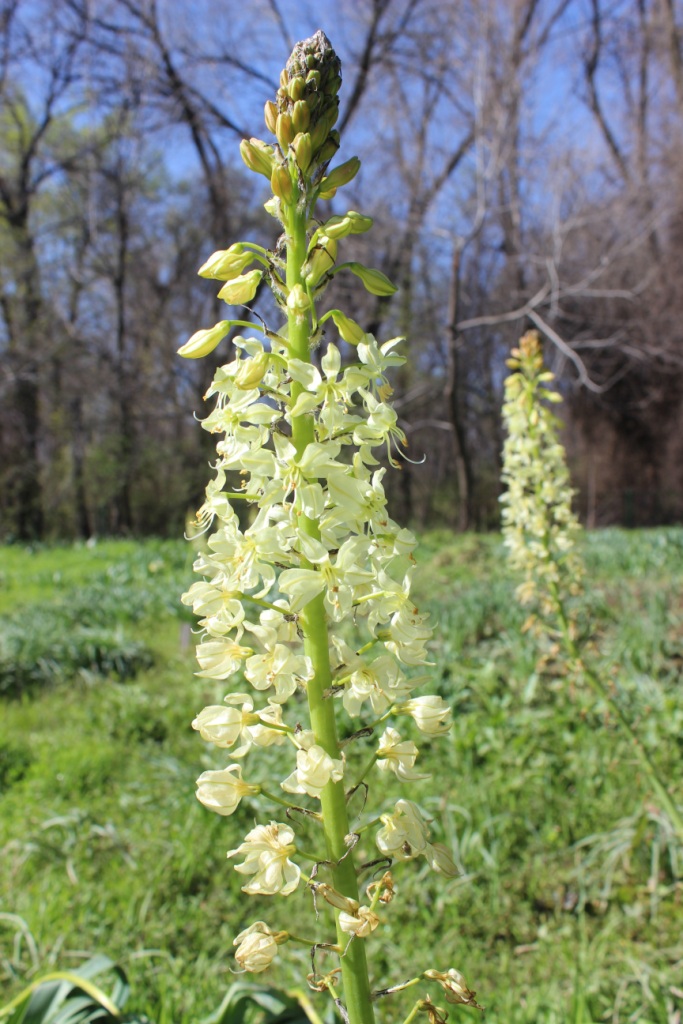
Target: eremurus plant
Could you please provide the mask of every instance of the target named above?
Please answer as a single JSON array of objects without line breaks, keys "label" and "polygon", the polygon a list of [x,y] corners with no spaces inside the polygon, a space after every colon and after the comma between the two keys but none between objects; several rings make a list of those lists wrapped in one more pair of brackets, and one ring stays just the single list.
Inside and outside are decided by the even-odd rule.
[{"label": "eremurus plant", "polygon": [[[431,968],[432,951],[424,950],[425,970],[378,992],[372,990],[366,947],[381,920],[391,918],[392,864],[424,856],[435,870],[452,877],[456,870],[445,846],[432,842],[427,822],[414,800],[400,798],[393,807],[373,807],[373,776],[389,773],[409,783],[428,778],[414,769],[419,748],[408,732],[433,739],[448,731],[450,707],[438,696],[413,696],[429,676],[414,673],[425,665],[430,628],[409,594],[415,538],[388,516],[377,452],[383,448],[393,466],[405,440],[389,401],[388,370],[404,361],[395,351],[399,338],[380,344],[347,314],[335,309],[319,314],[318,302],[333,274],[350,270],[373,295],[390,296],[396,289],[381,272],[337,257],[345,236],[370,230],[372,220],[354,211],[326,218],[317,211],[318,200],[330,200],[360,169],[357,157],[328,169],[339,147],[337,94],[341,83],[340,62],[323,32],[296,45],[282,74],[276,99],[266,104],[265,121],[276,142],[244,141],[240,149],[247,167],[267,177],[274,193],[265,208],[283,227],[275,250],[244,241],[211,256],[199,274],[224,282],[218,296],[230,305],[249,303],[262,283],[270,287],[284,322],[272,328],[232,319],[196,333],[179,351],[192,359],[212,352],[234,326],[248,326],[261,336],[233,338],[237,358],[219,368],[207,395],[216,405],[202,425],[218,437],[216,471],[196,520],[211,534],[194,567],[201,577],[183,598],[200,617],[199,676],[234,683],[223,704],[205,708],[192,723],[206,741],[233,751],[230,765],[200,775],[197,796],[206,807],[229,816],[243,799],[271,800],[277,817],[256,825],[230,853],[247,893],[289,897],[307,887],[311,911],[310,935],[294,935],[276,924],[257,921],[235,938],[237,964],[246,971],[264,971],[286,942],[302,942],[312,949],[311,987],[331,994],[348,1024],[372,1024],[375,999],[429,980],[440,985],[448,1002],[477,1005],[458,971]],[[289,774],[273,783],[252,755],[262,746],[287,745],[293,754]],[[423,1010],[436,1022],[445,1015],[428,997],[418,999],[408,1018]],[[331,320],[352,356],[344,365],[339,346],[324,337]],[[373,747],[360,770],[349,771],[363,742]],[[373,837],[377,848],[364,864],[357,855]],[[241,473],[241,486],[227,491],[226,472]],[[247,506],[249,525],[242,530],[234,505]],[[365,633],[353,647],[349,638]]]},{"label": "eremurus plant", "polygon": [[503,480],[507,488],[502,497],[503,534],[511,565],[525,576],[517,591],[518,600],[533,609],[525,625],[541,637],[550,638],[566,656],[569,670],[577,682],[586,684],[609,712],[627,741],[661,808],[666,812],[679,839],[683,842],[683,818],[665,782],[622,707],[613,680],[605,680],[589,659],[587,647],[581,640],[571,599],[581,591],[584,568],[576,547],[581,525],[572,509],[573,492],[559,434],[560,423],[547,405],[562,402],[562,395],[548,387],[555,377],[544,365],[539,333],[528,330],[507,362],[513,372],[506,378],[503,417],[507,432],[503,453]]}]

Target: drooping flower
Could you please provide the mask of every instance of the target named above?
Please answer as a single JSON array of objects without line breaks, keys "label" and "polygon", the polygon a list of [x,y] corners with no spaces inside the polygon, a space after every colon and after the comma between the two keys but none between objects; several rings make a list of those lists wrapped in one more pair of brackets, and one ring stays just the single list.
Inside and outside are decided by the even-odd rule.
[{"label": "drooping flower", "polygon": [[475,1002],[476,992],[470,990],[462,974],[454,968],[450,968],[447,972],[442,972],[432,969],[425,971],[423,977],[437,981],[444,991],[447,1001],[451,1003],[468,1005],[480,1009],[484,1009]]},{"label": "drooping flower", "polygon": [[394,709],[396,714],[405,714],[412,717],[420,731],[427,735],[441,735],[449,730],[451,709],[449,705],[438,695],[427,695],[414,698],[400,704]]},{"label": "drooping flower", "polygon": [[394,813],[382,815],[383,828],[377,833],[376,842],[380,852],[398,860],[410,860],[426,852],[430,833],[428,827],[416,805],[412,801],[401,799],[396,802]]},{"label": "drooping flower", "polygon": [[290,826],[271,821],[269,825],[258,825],[247,834],[243,843],[237,848],[228,852],[228,858],[241,854],[245,855],[245,860],[240,864],[235,864],[235,870],[243,874],[255,876],[241,889],[246,893],[254,895],[287,895],[296,889],[300,878],[300,869],[288,857],[295,852],[294,833]]},{"label": "drooping flower", "polygon": [[232,815],[243,797],[260,793],[260,786],[244,782],[241,777],[242,765],[232,764],[225,769],[221,770],[209,770],[202,773],[197,781],[198,788],[196,794],[201,803],[210,810],[224,816]]},{"label": "drooping flower", "polygon": [[249,972],[258,973],[267,969],[277,954],[278,944],[288,937],[286,932],[274,933],[264,921],[257,921],[236,936],[232,944],[238,947],[235,952],[235,958],[242,969]]},{"label": "drooping flower", "polygon": [[297,769],[280,784],[285,791],[293,793],[305,793],[310,796],[319,798],[325,785],[330,781],[338,782],[343,778],[344,766],[342,759],[333,759],[320,745],[314,743],[307,749],[299,749],[297,753]]},{"label": "drooping flower", "polygon": [[356,937],[363,938],[367,937],[370,933],[376,929],[380,922],[379,916],[367,906],[359,906],[353,914],[341,910],[339,916],[339,924],[342,931]]},{"label": "drooping flower", "polygon": [[199,644],[196,649],[197,660],[202,670],[196,674],[202,677],[220,680],[228,678],[240,668],[243,660],[254,652],[251,648],[243,647],[230,639],[212,639]]},{"label": "drooping flower", "polygon": [[253,704],[249,703],[248,694],[235,694],[225,699],[231,704],[242,703],[242,709],[232,706],[213,705],[203,709],[192,722],[192,727],[198,731],[203,739],[220,747],[228,748],[236,742],[244,726],[259,722],[258,715],[253,714]]},{"label": "drooping flower", "polygon": [[413,781],[422,780],[430,777],[429,775],[421,774],[413,770],[415,762],[419,752],[415,742],[403,740],[397,730],[387,727],[380,739],[377,755],[378,756],[377,765],[379,769],[384,771],[391,770],[401,781]]}]

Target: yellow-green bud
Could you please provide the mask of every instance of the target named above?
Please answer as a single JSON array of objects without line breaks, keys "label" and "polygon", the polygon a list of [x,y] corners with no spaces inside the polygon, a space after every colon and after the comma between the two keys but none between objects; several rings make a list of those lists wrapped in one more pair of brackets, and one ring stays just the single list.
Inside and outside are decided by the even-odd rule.
[{"label": "yellow-green bud", "polygon": [[306,79],[306,85],[312,86],[313,88],[317,90],[320,84],[321,78],[320,71],[312,70],[307,73]]},{"label": "yellow-green bud", "polygon": [[350,211],[343,216],[334,216],[327,221],[322,229],[327,236],[337,239],[346,237],[350,234],[358,234],[369,230],[373,223],[371,218],[362,216],[354,211]]},{"label": "yellow-green bud", "polygon": [[212,352],[229,331],[232,325],[231,321],[221,321],[212,328],[200,330],[194,333],[188,341],[178,350],[178,354],[185,358],[200,358]]},{"label": "yellow-green bud", "polygon": [[392,295],[398,290],[384,274],[377,270],[366,267],[362,264],[355,262],[351,262],[346,265],[350,271],[360,278],[366,289],[372,294],[382,297],[387,297]]},{"label": "yellow-green bud", "polygon": [[251,301],[255,294],[262,277],[262,271],[258,270],[254,270],[246,274],[242,275],[226,283],[218,293],[218,297],[227,303],[233,305],[242,304]]},{"label": "yellow-green bud", "polygon": [[255,253],[248,251],[244,251],[243,243],[235,243],[226,250],[216,251],[209,258],[199,269],[198,275],[202,277],[226,281],[240,275],[243,271],[255,258]]},{"label": "yellow-green bud", "polygon": [[360,168],[360,161],[358,157],[353,157],[332,170],[323,180],[322,185],[325,192],[341,187],[351,181],[356,175]]},{"label": "yellow-green bud", "polygon": [[[318,155],[319,162],[322,164],[328,163],[336,154],[339,148],[339,144],[328,135],[328,136]],[[336,185],[334,189],[336,192]]]},{"label": "yellow-green bud", "polygon": [[266,144],[260,140],[253,138],[249,140],[243,140],[240,145],[240,151],[243,159],[247,167],[251,170],[264,175],[269,179],[271,175],[273,166],[273,147]]},{"label": "yellow-green bud", "polygon": [[286,203],[291,204],[294,199],[294,189],[288,168],[286,165],[276,165],[273,170],[271,177],[271,186],[275,195]]},{"label": "yellow-green bud", "polygon": [[318,283],[324,275],[330,271],[335,263],[337,255],[337,241],[321,234],[304,268],[305,279],[308,286],[312,287]]},{"label": "yellow-green bud", "polygon": [[289,293],[287,300],[287,306],[289,310],[293,312],[298,316],[305,314],[309,309],[311,305],[310,299],[300,284],[296,284],[292,288]]},{"label": "yellow-green bud", "polygon": [[326,142],[328,135],[328,128],[325,117],[317,120],[310,133],[311,135],[312,145],[314,153],[318,151],[322,145]]},{"label": "yellow-green bud", "polygon": [[308,169],[311,163],[313,153],[310,134],[306,133],[298,133],[292,144],[295,155],[297,165],[304,174]]},{"label": "yellow-green bud", "polygon": [[311,111],[307,102],[303,100],[299,100],[294,104],[291,115],[293,126],[296,132],[306,132],[309,126],[311,118]]},{"label": "yellow-green bud", "polygon": [[289,97],[293,102],[295,102],[302,99],[305,88],[305,79],[301,76],[297,75],[290,80],[287,89]]},{"label": "yellow-green bud", "polygon": [[351,230],[351,234],[358,234],[366,232],[373,226],[373,220],[371,217],[365,216],[355,211],[348,211],[346,215],[350,220],[352,225]]},{"label": "yellow-green bud", "polygon": [[284,155],[286,154],[289,146],[293,141],[296,134],[293,127],[291,117],[286,111],[278,115],[276,126],[276,133],[279,145]]},{"label": "yellow-green bud", "polygon": [[280,86],[282,89],[286,89],[289,81],[289,77],[287,69],[284,67],[280,73]]},{"label": "yellow-green bud", "polygon": [[264,117],[266,126],[272,134],[276,134],[276,128],[278,113],[276,103],[270,100],[266,102],[264,110]]},{"label": "yellow-green bud", "polygon": [[357,323],[339,310],[332,310],[329,315],[335,324],[343,340],[352,345],[357,345],[363,340],[365,333]]},{"label": "yellow-green bud", "polygon": [[269,352],[263,351],[251,358],[243,359],[240,363],[239,368],[234,378],[235,385],[240,389],[249,390],[259,385],[268,369],[269,357]]}]

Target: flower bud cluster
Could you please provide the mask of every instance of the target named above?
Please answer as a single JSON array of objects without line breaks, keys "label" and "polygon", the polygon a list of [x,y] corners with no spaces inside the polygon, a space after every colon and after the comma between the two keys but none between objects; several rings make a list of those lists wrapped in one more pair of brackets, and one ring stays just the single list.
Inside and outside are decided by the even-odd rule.
[{"label": "flower bud cluster", "polygon": [[581,562],[575,548],[579,525],[572,508],[573,494],[563,448],[558,438],[560,422],[551,412],[546,403],[559,403],[562,396],[546,387],[555,377],[544,367],[538,332],[530,331],[522,337],[518,348],[513,349],[508,365],[514,372],[506,379],[503,417],[508,435],[504,444],[502,477],[507,489],[501,497],[504,541],[508,549],[511,566],[524,574],[524,582],[518,587],[517,596],[523,604],[535,603],[544,617],[558,612],[558,595],[576,593],[580,590]]}]

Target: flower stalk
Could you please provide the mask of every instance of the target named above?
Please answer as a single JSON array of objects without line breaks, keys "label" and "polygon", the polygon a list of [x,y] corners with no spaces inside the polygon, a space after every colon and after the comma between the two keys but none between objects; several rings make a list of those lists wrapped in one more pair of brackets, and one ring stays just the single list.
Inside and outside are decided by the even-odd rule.
[{"label": "flower stalk", "polygon": [[524,580],[516,590],[520,603],[537,607],[526,624],[538,633],[550,632],[560,641],[572,670],[610,710],[679,838],[683,842],[683,817],[637,733],[611,689],[589,663],[578,639],[579,630],[570,600],[580,593],[583,566],[575,545],[581,528],[571,506],[573,496],[563,449],[558,438],[559,422],[543,402],[559,403],[562,396],[547,387],[554,375],[544,367],[538,331],[530,331],[523,336],[507,363],[514,372],[506,379],[503,417],[508,433],[503,452],[503,480],[508,487],[503,496],[503,532],[512,567],[524,573]]},{"label": "flower stalk", "polygon": [[[352,835],[346,804],[350,794],[346,760],[381,721],[388,725],[355,784],[371,790],[374,769],[413,783],[429,777],[413,771],[418,746],[395,728],[397,721],[431,740],[448,731],[450,708],[439,696],[411,696],[430,676],[410,674],[425,665],[431,630],[409,595],[415,537],[389,518],[376,449],[386,449],[391,465],[405,438],[388,403],[387,372],[404,361],[394,350],[400,338],[380,344],[340,309],[318,314],[317,304],[333,275],[349,270],[371,294],[389,296],[396,290],[383,273],[353,261],[338,263],[338,247],[347,236],[370,230],[372,220],[355,211],[320,219],[316,203],[331,199],[360,169],[356,157],[327,170],[341,143],[336,129],[341,64],[323,32],[297,44],[282,74],[276,100],[266,103],[265,122],[276,141],[245,140],[240,148],[247,167],[269,179],[274,194],[265,205],[284,230],[284,252],[239,242],[209,257],[199,273],[225,283],[219,294],[229,305],[250,303],[262,281],[269,284],[285,322],[277,330],[261,325],[259,337],[233,337],[236,359],[219,368],[207,396],[217,400],[202,426],[217,436],[216,478],[210,482],[196,524],[209,538],[194,567],[201,577],[182,598],[198,614],[202,636],[197,651],[202,677],[237,683],[221,705],[203,709],[193,724],[204,740],[229,751],[242,761],[200,776],[198,797],[208,809],[230,816],[244,798],[286,807],[288,820],[257,824],[229,854],[248,894],[291,897],[306,890],[316,912],[310,926],[317,932],[328,910],[334,914],[334,935],[294,936],[259,920],[237,935],[235,957],[244,971],[265,971],[288,940],[306,943],[312,950],[311,989],[330,993],[348,1024],[374,1024],[373,998],[366,946],[395,893],[390,872],[368,887],[368,905],[362,905],[354,849],[360,834],[373,829],[379,853],[390,865],[425,856],[434,870],[450,878],[456,871],[448,849],[436,842],[417,804],[406,799],[365,812],[365,801]],[[300,804],[278,795],[252,755],[272,744],[291,748],[296,764],[280,785],[285,794],[299,794]],[[196,359],[215,349],[239,321],[227,320],[195,335],[179,352]],[[306,876],[296,862],[324,844],[325,853]],[[288,701],[304,692],[309,721],[302,726],[299,703],[287,723]],[[318,971],[315,955],[337,956],[339,967]],[[251,520],[244,530],[231,502],[245,502]],[[229,485],[228,474],[241,473],[241,486]],[[340,344],[324,337],[333,324]],[[349,647],[349,629],[363,634]],[[343,346],[352,356],[344,367]],[[326,340],[319,359],[312,353]],[[239,692],[248,683],[255,695]]]}]

